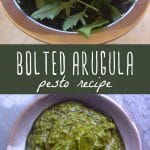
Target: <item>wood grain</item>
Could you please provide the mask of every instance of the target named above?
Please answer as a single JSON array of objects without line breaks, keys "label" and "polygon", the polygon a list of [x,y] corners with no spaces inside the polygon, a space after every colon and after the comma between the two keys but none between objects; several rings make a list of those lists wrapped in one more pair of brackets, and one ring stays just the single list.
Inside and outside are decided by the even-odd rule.
[{"label": "wood grain", "polygon": [[[44,43],[32,38],[21,31],[14,25],[10,22],[6,16],[1,12],[0,13],[0,44],[44,44]],[[109,42],[111,44],[150,44],[150,26],[149,28],[150,22],[150,5],[149,5],[146,11],[144,16],[138,25],[135,27],[129,32],[123,36],[113,41]]]}]

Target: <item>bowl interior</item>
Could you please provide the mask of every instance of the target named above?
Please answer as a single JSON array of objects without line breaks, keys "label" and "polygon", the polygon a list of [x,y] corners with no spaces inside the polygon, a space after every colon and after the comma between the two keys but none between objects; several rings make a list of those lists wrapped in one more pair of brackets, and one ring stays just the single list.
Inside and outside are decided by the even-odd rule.
[{"label": "bowl interior", "polygon": [[128,12],[121,18],[112,24],[104,28],[99,32],[95,32],[89,36],[91,37],[89,38],[85,38],[85,37],[80,35],[80,34],[54,29],[50,27],[44,25],[38,22],[27,15],[20,7],[17,2],[18,0],[11,0],[7,1],[5,0],[1,0],[0,3],[0,7],[6,14],[13,23],[23,31],[29,35],[39,40],[52,44],[97,44],[104,43],[111,40],[115,39],[121,36],[131,30],[139,21],[142,17],[150,1],[146,0],[136,0],[135,2]]},{"label": "bowl interior", "polygon": [[70,100],[77,101],[83,103],[84,105],[88,105],[88,107],[95,109],[107,115],[113,119],[123,140],[126,150],[141,150],[141,145],[138,132],[134,124],[129,118],[126,114],[114,101],[107,97],[100,95],[76,95],[78,96],[72,95],[50,95],[40,99],[25,110],[19,118],[14,126],[10,137],[9,142],[7,149],[8,150],[25,150],[26,139],[31,129],[33,124],[36,119],[45,109],[58,103],[65,102],[63,101]]},{"label": "bowl interior", "polygon": [[[29,0],[28,4],[26,0],[22,0],[21,3],[22,1],[22,5],[18,3],[20,2],[18,0],[14,0],[17,6],[20,10],[24,12],[24,14],[28,16],[31,21],[32,19],[32,21],[37,23],[40,26],[54,31],[59,32],[66,33],[77,34],[77,32],[75,31],[63,31],[63,30],[52,27],[47,24],[47,25],[42,21],[40,22],[36,20],[31,17],[30,17],[32,13],[33,13],[36,8],[35,4],[35,0],[34,0],[30,2]],[[132,10],[135,6],[138,0],[134,0],[133,4],[129,6],[129,7],[124,10],[124,12],[120,18],[115,21],[112,22],[105,26],[104,28],[107,28],[105,29],[109,28],[118,23],[128,15]],[[32,4],[33,7],[29,7],[28,5],[29,3],[33,3]]]}]

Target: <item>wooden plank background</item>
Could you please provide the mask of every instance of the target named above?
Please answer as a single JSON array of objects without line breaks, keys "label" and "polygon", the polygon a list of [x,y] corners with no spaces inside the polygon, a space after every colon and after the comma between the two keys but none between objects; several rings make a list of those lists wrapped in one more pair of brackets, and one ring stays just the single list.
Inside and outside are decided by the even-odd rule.
[{"label": "wooden plank background", "polygon": [[[41,44],[43,43],[30,37],[21,31],[10,22],[6,17],[0,10],[0,44],[37,44]],[[150,44],[150,4],[148,8],[146,11],[144,16],[137,26],[135,27],[129,32],[123,36],[113,41],[109,42],[111,44],[140,44],[138,43],[145,44]]]},{"label": "wooden plank background", "polygon": [[[110,94],[106,96],[110,96],[112,98],[119,104],[123,107],[128,114],[135,123],[139,130],[143,146],[143,150],[150,150],[150,94],[148,95],[135,94],[137,95],[131,94],[114,94]],[[9,135],[15,120],[19,115],[22,110],[28,105],[30,104],[38,98],[42,96],[43,95],[37,95],[31,94],[33,95],[0,95],[0,150],[6,150],[6,143],[7,145]]]}]

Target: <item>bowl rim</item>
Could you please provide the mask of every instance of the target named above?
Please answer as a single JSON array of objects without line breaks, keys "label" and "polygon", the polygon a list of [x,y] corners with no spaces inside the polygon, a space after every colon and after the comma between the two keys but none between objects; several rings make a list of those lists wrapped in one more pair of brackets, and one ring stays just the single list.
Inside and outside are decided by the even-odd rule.
[{"label": "bowl rim", "polygon": [[147,0],[135,0],[137,1],[135,5],[127,15],[119,21],[113,25],[108,28],[103,29],[99,32],[91,34],[89,39],[88,37],[88,39],[83,36],[79,34],[72,34],[70,31],[69,34],[64,33],[64,31],[59,32],[53,31],[57,29],[50,30],[42,26],[37,25],[37,21],[32,21],[29,16],[25,16],[25,13],[23,13],[18,9],[16,4],[13,2],[16,0],[10,0],[8,1],[4,0],[0,0],[0,5],[2,9],[6,14],[13,22],[18,27],[23,31],[29,35],[39,40],[52,44],[98,44],[107,42],[117,38],[131,30],[138,22],[143,15],[148,5],[149,1]]},{"label": "bowl rim", "polygon": [[[60,29],[58,29],[45,25],[34,19],[32,17],[25,13],[25,12],[19,5],[17,1],[18,0],[13,0],[18,10],[25,16],[30,20],[32,21],[39,26],[46,28],[49,30],[50,30],[60,33],[58,32],[69,34],[80,34],[76,31],[64,31]],[[130,6],[130,7],[125,13],[121,14],[121,17],[115,21],[114,21],[111,23],[103,27],[107,29],[108,28],[116,24],[117,23],[118,23],[128,15],[132,10],[135,6],[138,0],[134,0],[133,4]]]},{"label": "bowl rim", "polygon": [[[121,111],[124,116],[125,120],[126,118],[127,120],[131,126],[131,127],[134,131],[137,141],[139,149],[140,150],[142,150],[142,144],[139,131],[137,127],[133,121],[132,120],[128,113],[124,110],[122,106],[115,101],[115,100],[108,96],[103,94],[78,94],[78,96],[83,96],[96,95],[100,97],[105,99],[110,104],[117,107],[118,110]],[[12,127],[8,140],[7,147],[6,145],[7,150],[12,150],[10,146],[11,146],[13,141],[13,137],[15,133],[17,130],[17,128],[19,125],[26,112],[30,112],[28,111],[31,110],[34,105],[35,105],[44,99],[48,98],[52,96],[56,96],[58,94],[45,94],[47,95],[43,95],[39,98],[36,98],[34,102],[32,102],[27,106],[23,110],[17,118],[15,122]],[[63,95],[72,96],[75,94],[59,94],[59,96],[65,96]],[[124,141],[123,137],[121,137],[123,141]],[[115,124],[115,121],[114,122]]]}]

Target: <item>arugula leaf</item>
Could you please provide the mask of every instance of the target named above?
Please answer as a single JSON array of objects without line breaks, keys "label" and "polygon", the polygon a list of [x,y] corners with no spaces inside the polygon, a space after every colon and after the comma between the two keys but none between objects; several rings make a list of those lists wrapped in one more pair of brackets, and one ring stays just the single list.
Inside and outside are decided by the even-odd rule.
[{"label": "arugula leaf", "polygon": [[36,0],[36,6],[37,8],[41,8],[50,2],[52,0]]},{"label": "arugula leaf", "polygon": [[79,13],[71,16],[66,19],[63,24],[63,30],[65,31],[71,28],[72,28],[77,25],[77,24],[80,20],[82,24],[85,25],[86,25],[86,22],[84,18],[87,17],[88,17],[85,12],[86,11],[83,11]]},{"label": "arugula leaf", "polygon": [[93,0],[92,3],[93,6],[99,9],[101,9],[101,7],[108,5],[106,4],[111,4],[111,0]]},{"label": "arugula leaf", "polygon": [[32,14],[31,17],[35,19],[39,19],[42,20],[46,18],[49,19],[53,19],[56,15],[57,17],[58,11],[57,9],[59,5],[59,2],[57,1],[52,2],[54,3],[48,4],[45,6],[39,9]]},{"label": "arugula leaf", "polygon": [[70,7],[66,7],[66,16],[69,17],[71,12],[71,8]]},{"label": "arugula leaf", "polygon": [[16,0],[16,1],[19,5],[21,2],[20,0]]},{"label": "arugula leaf", "polygon": [[109,23],[109,21],[105,19],[101,18],[98,18],[94,23],[90,24],[80,28],[79,30],[78,28],[78,32],[82,33],[83,34],[87,37],[89,37],[89,36],[93,30],[97,28],[101,28],[105,25]]},{"label": "arugula leaf", "polygon": [[32,14],[31,17],[35,19],[39,19],[41,20],[45,19],[49,19],[53,20],[62,10],[71,8],[72,6],[73,8],[73,3],[77,0],[71,0],[68,2],[63,2],[60,0],[54,0],[51,4],[47,4],[47,5],[39,9]]},{"label": "arugula leaf", "polygon": [[110,12],[112,20],[113,21],[114,21],[118,20],[121,16],[121,14],[119,10],[115,7],[111,5],[108,5]]}]

